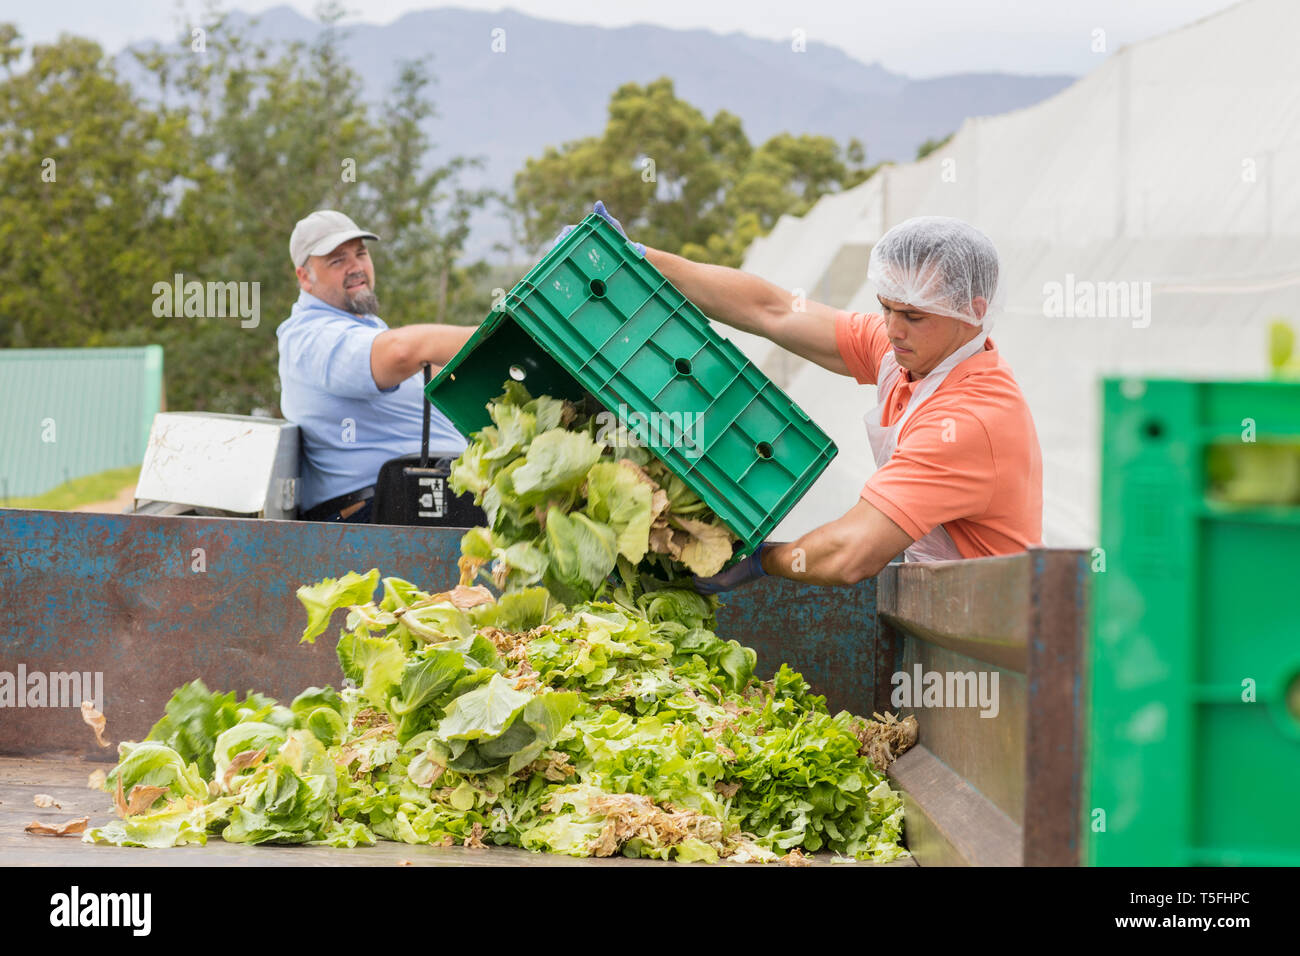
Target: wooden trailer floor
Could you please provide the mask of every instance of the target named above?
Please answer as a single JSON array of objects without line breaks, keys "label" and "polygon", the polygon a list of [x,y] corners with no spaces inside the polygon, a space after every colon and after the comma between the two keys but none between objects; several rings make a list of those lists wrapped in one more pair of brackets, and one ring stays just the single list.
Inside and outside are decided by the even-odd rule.
[{"label": "wooden trailer floor", "polygon": [[[52,824],[89,815],[91,826],[101,825],[114,817],[110,795],[87,787],[88,776],[96,769],[110,770],[113,764],[76,758],[0,758],[0,865],[30,866],[418,866],[674,866],[660,861],[621,858],[581,859],[504,847],[477,849],[433,847],[381,842],[375,846],[350,849],[295,846],[244,846],[213,839],[205,846],[153,849],[88,845],[78,836],[57,837],[25,833],[24,827],[33,820]],[[62,808],[37,808],[32,799],[40,792],[51,796]],[[828,865],[830,856],[821,854],[810,857],[814,865]],[[888,865],[915,866],[910,858]]]}]

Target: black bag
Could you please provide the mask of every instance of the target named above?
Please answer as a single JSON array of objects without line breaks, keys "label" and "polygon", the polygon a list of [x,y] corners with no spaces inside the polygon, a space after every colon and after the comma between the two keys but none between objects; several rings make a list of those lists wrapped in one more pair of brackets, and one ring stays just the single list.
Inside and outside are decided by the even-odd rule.
[{"label": "black bag", "polygon": [[[388,460],[381,468],[375,486],[372,522],[378,524],[469,528],[486,524],[486,514],[474,504],[472,493],[457,495],[447,485],[451,465],[460,452],[429,451],[429,438],[431,406],[426,396],[424,400],[421,453]],[[426,386],[432,374],[427,363],[422,371]]]}]

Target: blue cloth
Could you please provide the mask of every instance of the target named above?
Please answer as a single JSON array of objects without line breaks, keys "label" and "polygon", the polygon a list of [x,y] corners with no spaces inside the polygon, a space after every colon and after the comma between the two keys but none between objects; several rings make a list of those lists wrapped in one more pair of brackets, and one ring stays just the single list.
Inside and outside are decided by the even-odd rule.
[{"label": "blue cloth", "polygon": [[[335,308],[303,291],[288,318],[278,326],[280,405],[285,418],[299,425],[301,436],[301,484],[298,507],[304,511],[326,500],[373,485],[384,461],[420,451],[424,399],[422,374],[417,373],[397,386],[382,390],[378,388],[369,369],[372,340],[389,327],[376,315],[359,317]],[[467,441],[435,407],[430,416],[430,452],[459,455]]]}]

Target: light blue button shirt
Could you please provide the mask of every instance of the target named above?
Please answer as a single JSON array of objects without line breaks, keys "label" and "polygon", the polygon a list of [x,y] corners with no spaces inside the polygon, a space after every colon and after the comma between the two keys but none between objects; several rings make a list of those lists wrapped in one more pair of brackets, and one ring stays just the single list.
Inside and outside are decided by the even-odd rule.
[{"label": "light blue button shirt", "polygon": [[[280,405],[284,417],[298,425],[301,433],[301,484],[298,507],[303,511],[327,500],[373,485],[384,461],[420,451],[424,399],[422,374],[417,373],[397,386],[380,390],[371,375],[370,352],[373,339],[389,327],[375,315],[359,317],[335,308],[303,291],[289,318],[278,326]],[[466,447],[466,440],[435,407],[430,414],[430,452],[457,455]]]}]

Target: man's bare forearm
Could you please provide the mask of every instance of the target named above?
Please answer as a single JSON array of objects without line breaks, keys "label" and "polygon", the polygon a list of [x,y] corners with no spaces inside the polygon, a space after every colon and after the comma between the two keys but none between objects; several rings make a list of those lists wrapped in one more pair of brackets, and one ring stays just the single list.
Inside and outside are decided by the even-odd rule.
[{"label": "man's bare forearm", "polygon": [[861,499],[844,516],[810,531],[793,542],[772,544],[763,552],[762,565],[767,574],[788,578],[805,584],[849,586],[875,575],[914,540],[893,521],[865,500]]},{"label": "man's bare forearm", "polygon": [[646,257],[684,295],[710,317],[739,330],[767,336],[773,320],[789,311],[791,297],[786,291],[759,277],[733,268],[696,262],[659,250],[647,248]]},{"label": "man's bare forearm", "polygon": [[795,297],[789,292],[761,278],[734,268],[698,263],[656,249],[647,249],[647,258],[689,299],[707,315],[733,328],[765,337],[786,349],[838,374],[848,375],[848,371],[836,342],[835,311],[822,304],[801,300],[799,310],[795,310]]}]

